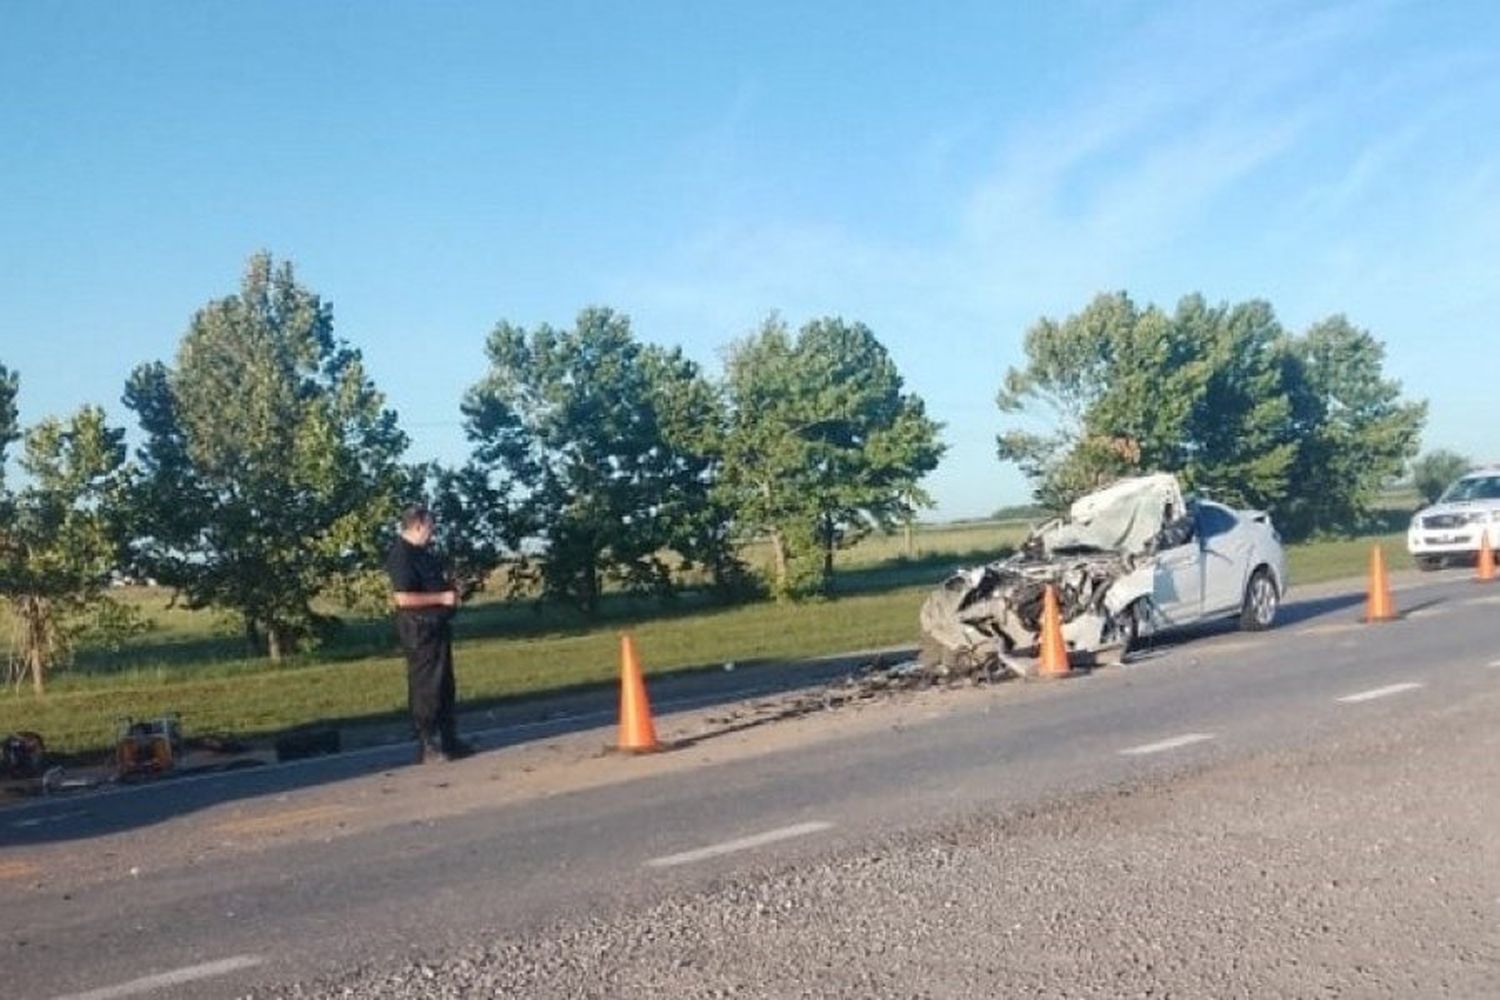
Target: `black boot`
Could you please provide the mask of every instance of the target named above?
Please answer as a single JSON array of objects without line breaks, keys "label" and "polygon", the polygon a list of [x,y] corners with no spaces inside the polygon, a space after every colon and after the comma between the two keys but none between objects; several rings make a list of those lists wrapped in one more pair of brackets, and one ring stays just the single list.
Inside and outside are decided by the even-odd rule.
[{"label": "black boot", "polygon": [[455,736],[445,742],[442,748],[442,753],[450,760],[462,759],[474,755],[477,749],[473,744],[460,739]]},{"label": "black boot", "polygon": [[437,728],[440,735],[440,746],[443,753],[450,759],[459,759],[471,756],[476,752],[476,748],[471,744],[459,738],[455,722],[450,711],[440,720]]}]

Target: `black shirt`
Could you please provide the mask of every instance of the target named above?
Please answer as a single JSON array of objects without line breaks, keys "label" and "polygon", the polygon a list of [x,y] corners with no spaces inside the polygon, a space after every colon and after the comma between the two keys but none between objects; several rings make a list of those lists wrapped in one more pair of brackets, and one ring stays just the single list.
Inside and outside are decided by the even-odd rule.
[{"label": "black shirt", "polygon": [[[452,589],[442,562],[429,547],[419,547],[398,536],[388,553],[385,566],[394,592],[439,593]],[[419,609],[404,609],[430,612],[446,612],[451,609],[434,607]]]}]

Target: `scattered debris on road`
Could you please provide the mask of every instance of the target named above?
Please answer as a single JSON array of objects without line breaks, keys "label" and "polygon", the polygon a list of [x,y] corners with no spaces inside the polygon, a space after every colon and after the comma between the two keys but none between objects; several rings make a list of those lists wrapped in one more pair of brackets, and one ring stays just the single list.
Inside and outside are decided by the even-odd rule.
[{"label": "scattered debris on road", "polygon": [[126,717],[120,723],[116,747],[117,777],[121,780],[130,780],[161,775],[173,769],[182,755],[183,747],[180,721],[176,713],[167,713],[155,719],[139,721]]},{"label": "scattered debris on road", "polygon": [[38,732],[24,731],[7,735],[0,743],[0,775],[7,779],[22,780],[36,777],[42,774],[46,766],[45,740]]},{"label": "scattered debris on road", "polygon": [[316,724],[296,729],[281,736],[275,742],[276,760],[281,761],[303,759],[317,756],[338,754],[341,749],[341,737],[337,728],[324,724]]},{"label": "scattered debris on road", "polygon": [[782,696],[761,698],[738,705],[727,711],[706,717],[703,722],[712,729],[682,742],[691,743],[709,736],[718,736],[771,723],[844,708],[905,692],[948,686],[968,686],[1001,678],[976,674],[940,676],[929,670],[919,659],[908,659],[888,665],[878,656],[849,674],[820,688],[791,692]]}]

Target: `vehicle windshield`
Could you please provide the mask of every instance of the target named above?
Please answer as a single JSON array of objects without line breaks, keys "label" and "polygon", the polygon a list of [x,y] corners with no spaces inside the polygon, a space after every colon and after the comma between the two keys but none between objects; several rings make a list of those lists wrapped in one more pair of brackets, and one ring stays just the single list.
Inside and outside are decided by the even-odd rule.
[{"label": "vehicle windshield", "polygon": [[1473,477],[1461,479],[1448,488],[1440,498],[1440,502],[1446,502],[1500,499],[1500,475],[1493,476]]}]

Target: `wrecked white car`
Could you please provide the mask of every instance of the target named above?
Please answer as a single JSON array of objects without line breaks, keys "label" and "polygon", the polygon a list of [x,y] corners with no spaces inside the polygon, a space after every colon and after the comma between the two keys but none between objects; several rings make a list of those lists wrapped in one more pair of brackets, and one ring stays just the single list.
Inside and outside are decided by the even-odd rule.
[{"label": "wrecked white car", "polygon": [[920,613],[923,664],[940,674],[1010,672],[1025,674],[1038,644],[1045,587],[1056,586],[1068,650],[1097,662],[1116,662],[1134,642],[1159,628],[1181,626],[1212,617],[1237,615],[1245,629],[1259,630],[1271,627],[1288,584],[1286,560],[1279,536],[1264,512],[1240,511],[1199,498],[1185,499],[1174,475],[1160,474],[1121,480],[1074,503],[1068,517],[1041,525],[1013,557],[953,573],[926,601]]}]

